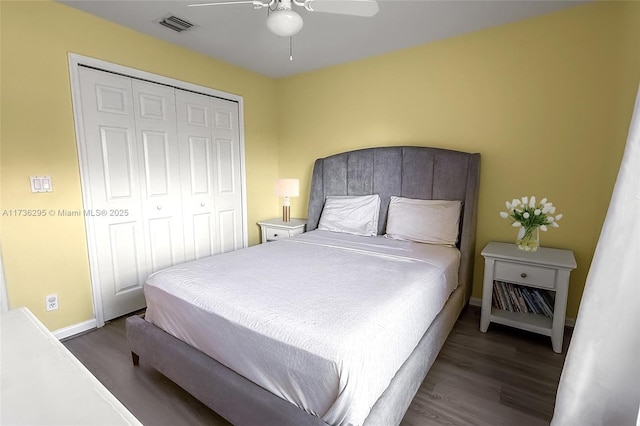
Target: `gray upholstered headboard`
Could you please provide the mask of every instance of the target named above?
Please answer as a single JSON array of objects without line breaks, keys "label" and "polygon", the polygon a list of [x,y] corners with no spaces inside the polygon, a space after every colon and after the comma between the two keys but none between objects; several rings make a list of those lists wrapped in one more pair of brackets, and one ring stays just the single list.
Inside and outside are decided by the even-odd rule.
[{"label": "gray upholstered headboard", "polygon": [[459,246],[461,253],[461,263],[459,273],[459,284],[466,286],[466,301],[471,296],[475,244],[480,162],[480,155],[436,148],[406,147],[385,147],[364,149],[337,154],[316,160],[313,171],[309,202],[307,231],[317,229],[325,198],[331,195],[362,195],[379,194],[381,198],[381,207],[378,234],[383,234],[385,229],[389,202],[392,195],[418,199],[463,200],[463,208]]}]

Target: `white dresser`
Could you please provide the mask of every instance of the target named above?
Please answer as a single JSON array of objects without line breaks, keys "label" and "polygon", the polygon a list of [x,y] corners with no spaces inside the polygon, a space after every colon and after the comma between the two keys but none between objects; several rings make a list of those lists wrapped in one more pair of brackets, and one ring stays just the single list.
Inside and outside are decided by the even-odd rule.
[{"label": "white dresser", "polygon": [[86,368],[42,324],[28,309],[22,308],[3,313],[0,318],[0,424],[5,425],[142,425],[139,421]]}]

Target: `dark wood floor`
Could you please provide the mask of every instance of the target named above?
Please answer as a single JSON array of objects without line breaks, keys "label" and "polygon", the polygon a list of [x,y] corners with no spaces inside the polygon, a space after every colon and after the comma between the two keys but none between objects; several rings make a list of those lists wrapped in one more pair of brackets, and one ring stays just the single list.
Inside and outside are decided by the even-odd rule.
[{"label": "dark wood floor", "polygon": [[[480,308],[470,307],[463,312],[403,420],[403,426],[437,425],[548,425],[552,415],[556,391],[570,337],[570,330],[566,329],[563,355],[552,352],[550,338],[492,324],[486,334],[478,332]],[[139,367],[133,367],[125,335],[123,318],[112,321],[102,328],[65,341],[64,345],[145,425],[229,425],[227,422],[149,366],[141,358]]]}]

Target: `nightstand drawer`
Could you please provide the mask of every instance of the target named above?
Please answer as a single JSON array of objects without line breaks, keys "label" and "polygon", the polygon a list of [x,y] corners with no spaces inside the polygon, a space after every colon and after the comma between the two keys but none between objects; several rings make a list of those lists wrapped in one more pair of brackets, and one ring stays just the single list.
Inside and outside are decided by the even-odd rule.
[{"label": "nightstand drawer", "polygon": [[496,280],[529,285],[550,289],[555,289],[556,270],[547,268],[529,265],[500,261],[495,261],[494,278]]},{"label": "nightstand drawer", "polygon": [[287,238],[290,236],[288,230],[271,228],[265,228],[265,233],[267,242],[268,241],[277,241],[278,239]]}]

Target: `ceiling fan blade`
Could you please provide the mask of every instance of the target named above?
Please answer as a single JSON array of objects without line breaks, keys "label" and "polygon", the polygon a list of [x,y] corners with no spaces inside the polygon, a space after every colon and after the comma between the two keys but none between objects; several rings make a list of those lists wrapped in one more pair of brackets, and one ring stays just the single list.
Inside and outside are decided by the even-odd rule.
[{"label": "ceiling fan blade", "polygon": [[228,0],[224,1],[205,3],[193,4],[189,4],[188,7],[196,7],[211,6],[220,5],[241,4],[252,4],[256,6],[256,7],[261,6],[265,6],[264,2],[253,0]]},{"label": "ceiling fan blade", "polygon": [[377,14],[380,9],[376,0],[308,0],[306,3],[306,8],[311,11],[318,12],[341,14],[365,17],[371,17]]}]

